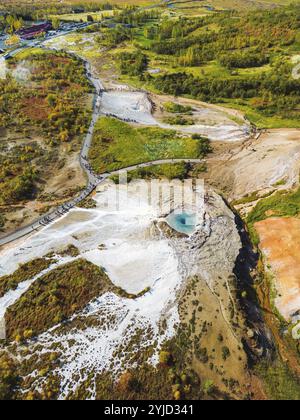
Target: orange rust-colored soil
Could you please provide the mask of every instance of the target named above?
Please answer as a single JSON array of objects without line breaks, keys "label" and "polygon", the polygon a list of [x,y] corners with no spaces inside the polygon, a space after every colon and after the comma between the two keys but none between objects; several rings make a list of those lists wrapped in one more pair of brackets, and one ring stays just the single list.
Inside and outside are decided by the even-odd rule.
[{"label": "orange rust-colored soil", "polygon": [[275,303],[281,314],[288,320],[296,312],[300,309],[300,219],[294,218],[270,218],[263,221],[256,223],[255,226],[260,238],[260,247],[267,259],[267,263],[270,264],[272,271],[275,275],[276,281],[277,297]]},{"label": "orange rust-colored soil", "polygon": [[33,120],[37,120],[41,121],[47,118],[49,113],[50,113],[50,109],[46,102],[45,98],[33,97],[32,98],[28,98],[23,101],[23,110],[24,114]]}]

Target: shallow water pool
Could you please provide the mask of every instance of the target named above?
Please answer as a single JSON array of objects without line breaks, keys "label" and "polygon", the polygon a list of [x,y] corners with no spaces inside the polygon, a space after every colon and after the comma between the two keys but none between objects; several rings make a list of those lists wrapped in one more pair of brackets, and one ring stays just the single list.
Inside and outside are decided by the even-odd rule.
[{"label": "shallow water pool", "polygon": [[172,212],[166,219],[166,220],[170,227],[171,227],[178,232],[190,235],[191,234],[195,231],[196,227],[196,214],[191,214],[184,212],[180,213]]}]

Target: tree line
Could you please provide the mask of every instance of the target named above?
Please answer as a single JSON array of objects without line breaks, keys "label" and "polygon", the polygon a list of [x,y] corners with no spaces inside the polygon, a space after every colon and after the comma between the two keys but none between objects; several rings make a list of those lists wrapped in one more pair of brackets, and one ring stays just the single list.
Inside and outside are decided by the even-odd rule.
[{"label": "tree line", "polygon": [[9,15],[1,15],[0,18],[0,31],[4,31],[10,34],[12,34],[22,28],[24,24],[22,17],[17,17],[16,15],[12,15],[8,14]]},{"label": "tree line", "polygon": [[155,25],[145,28],[144,34],[151,42],[149,49],[157,54],[176,56],[178,65],[192,66],[199,65],[212,60],[218,60],[228,68],[261,66],[269,62],[269,52],[283,50],[299,41],[300,15],[300,6],[295,5],[279,10],[253,12],[241,15],[234,12],[227,12],[199,18],[182,18],[177,21],[171,20],[163,20],[159,25]]}]

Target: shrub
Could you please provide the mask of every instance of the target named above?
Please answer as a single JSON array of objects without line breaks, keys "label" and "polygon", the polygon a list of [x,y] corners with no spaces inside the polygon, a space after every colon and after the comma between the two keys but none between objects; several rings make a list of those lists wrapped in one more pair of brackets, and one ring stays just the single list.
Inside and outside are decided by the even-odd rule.
[{"label": "shrub", "polygon": [[161,351],[159,355],[159,360],[160,364],[165,365],[167,366],[172,364],[172,357],[171,353],[170,353],[166,351]]},{"label": "shrub", "polygon": [[222,349],[222,357],[224,361],[227,360],[228,356],[229,358],[231,354],[229,348],[227,346],[223,346]]}]

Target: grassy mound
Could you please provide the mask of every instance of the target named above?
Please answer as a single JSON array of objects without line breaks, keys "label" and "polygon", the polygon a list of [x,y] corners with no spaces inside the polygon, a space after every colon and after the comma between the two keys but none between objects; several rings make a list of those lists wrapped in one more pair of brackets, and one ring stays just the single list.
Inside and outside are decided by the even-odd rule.
[{"label": "grassy mound", "polygon": [[15,304],[10,307],[6,313],[5,320],[6,318],[7,337],[12,340],[18,336],[22,337],[38,334],[47,330],[56,324],[71,316],[75,312],[85,307],[88,302],[100,295],[109,289],[111,284],[107,276],[102,269],[84,260],[81,259],[57,268],[48,273],[35,282],[30,287]]},{"label": "grassy mound", "polygon": [[273,195],[267,198],[260,200],[255,207],[248,216],[247,221],[250,233],[255,244],[259,244],[259,239],[254,227],[255,223],[266,219],[270,217],[297,217],[300,213],[300,188],[296,191],[291,192],[285,191],[280,191]]},{"label": "grassy mound", "polygon": [[200,158],[204,156],[202,139],[180,136],[174,131],[151,127],[143,128],[135,128],[126,123],[113,118],[103,117],[98,120],[95,130],[93,141],[89,156],[90,161],[94,171],[99,173],[124,168],[132,165],[161,159],[184,158]]},{"label": "grassy mound", "polygon": [[3,297],[8,291],[13,290],[17,288],[19,284],[32,278],[37,275],[44,270],[48,268],[56,260],[52,259],[39,258],[39,259],[34,260],[20,266],[13,274],[0,277],[0,297]]},{"label": "grassy mound", "polygon": [[272,196],[260,201],[255,207],[251,213],[248,218],[248,222],[253,223],[263,220],[270,216],[281,217],[293,217],[297,216],[300,212],[300,189],[296,190],[298,191],[292,192],[279,192]]}]

